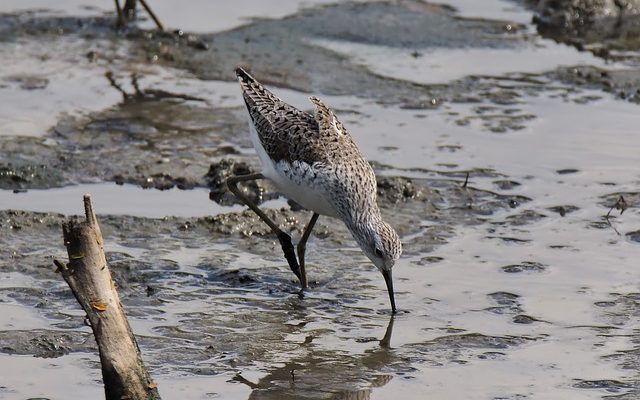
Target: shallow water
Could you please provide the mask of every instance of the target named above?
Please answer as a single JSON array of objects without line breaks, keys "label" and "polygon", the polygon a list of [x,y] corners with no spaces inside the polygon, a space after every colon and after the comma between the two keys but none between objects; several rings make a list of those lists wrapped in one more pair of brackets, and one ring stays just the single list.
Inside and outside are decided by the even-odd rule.
[{"label": "shallow water", "polygon": [[[591,399],[638,394],[638,271],[635,260],[640,240],[637,157],[640,152],[638,106],[603,92],[553,80],[547,72],[561,65],[584,64],[602,67],[605,63],[592,55],[538,38],[530,26],[522,30],[533,38],[496,48],[430,47],[417,59],[405,48],[343,41],[321,45],[352,56],[346,61],[409,83],[446,85],[450,100],[434,98],[434,104],[418,107],[352,95],[322,97],[338,114],[389,189],[380,188],[383,213],[399,231],[406,251],[394,270],[399,315],[390,320],[384,283],[339,222],[322,217],[307,250],[312,288],[301,297],[272,237],[250,213],[237,214],[244,207],[220,205],[209,200],[206,189],[160,191],[103,183],[28,190],[24,193],[0,190],[0,315],[0,399],[36,397],[78,399],[102,395],[97,355],[77,305],[51,266],[50,256],[64,258],[58,215],[2,211],[11,209],[78,215],[83,192],[91,192],[100,216],[110,264],[145,359],[164,398],[339,399]],[[144,87],[206,98],[207,104],[123,101],[96,67],[92,73],[100,89],[114,93],[86,106],[61,99],[55,109],[3,113],[9,128],[31,114],[40,125],[21,134],[42,136],[61,112],[78,113],[99,121],[125,114],[131,119],[99,132],[117,144],[121,134],[133,143],[172,139],[189,153],[189,139],[201,147],[203,131],[218,146],[232,146],[234,158],[256,164],[247,140],[224,132],[197,110],[212,108],[235,117],[241,100],[234,82],[202,81],[187,71],[138,61]],[[464,18],[491,17],[525,25],[532,15],[513,3],[493,1],[481,9],[474,1],[451,1]],[[309,213],[290,211],[282,199],[264,203],[297,238]],[[150,122],[155,112],[167,113],[169,103],[193,119],[184,130]],[[45,145],[90,154],[98,149],[72,147],[84,129],[65,138],[45,134]],[[292,89],[273,88],[286,101],[309,110],[308,94]],[[220,10],[212,31],[239,24],[238,10]],[[317,3],[291,2],[265,16],[278,18]],[[24,102],[39,102],[18,85],[2,89],[22,93]],[[621,194],[628,201],[625,212],[610,210]],[[262,11],[247,6],[241,16],[258,16]],[[411,178],[411,186],[396,187],[399,177]],[[219,156],[204,153],[196,162],[211,161]],[[193,17],[194,30],[201,30],[201,14]],[[180,173],[194,174],[191,159]],[[394,188],[410,192],[395,198]],[[469,188],[461,187],[469,171]],[[448,67],[458,58],[466,64]],[[68,392],[68,378],[77,390]]]},{"label": "shallow water", "polygon": [[410,51],[400,48],[337,41],[317,40],[312,43],[339,53],[383,76],[424,84],[445,83],[472,75],[501,75],[512,72],[531,73],[541,73],[560,66],[570,66],[584,64],[603,66],[605,62],[588,53],[582,53],[568,46],[560,45],[550,40],[534,40],[530,45],[515,49],[473,48],[452,49],[444,48],[417,48]]},{"label": "shallow water", "polygon": [[8,190],[0,190],[0,204],[11,204],[11,209],[40,212],[52,212],[73,215],[81,214],[77,206],[69,199],[78,199],[87,193],[91,194],[93,201],[96,206],[100,205],[101,214],[120,215],[132,215],[150,218],[162,218],[166,216],[191,217],[200,217],[242,210],[239,206],[224,207],[208,199],[208,192],[202,189],[182,190],[175,188],[164,191],[145,189],[131,185],[116,185],[112,183],[100,183],[69,186],[61,188],[37,190],[15,193]]}]

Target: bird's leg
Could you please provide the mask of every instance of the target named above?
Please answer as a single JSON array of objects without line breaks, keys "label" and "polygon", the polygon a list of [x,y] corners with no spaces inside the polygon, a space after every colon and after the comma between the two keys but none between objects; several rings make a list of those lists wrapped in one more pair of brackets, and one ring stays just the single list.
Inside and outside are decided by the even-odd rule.
[{"label": "bird's leg", "polygon": [[297,250],[300,268],[300,279],[303,290],[308,287],[308,283],[306,274],[304,256],[305,258],[306,243],[319,216],[319,214],[314,212],[311,218],[306,226],[302,236],[297,246]]},{"label": "bird's leg", "polygon": [[290,235],[282,231],[269,217],[238,188],[238,183],[251,180],[264,179],[265,177],[261,173],[252,174],[229,177],[227,180],[227,186],[232,193],[258,215],[271,229],[277,236],[279,240],[286,259],[291,269],[301,282],[302,284],[302,279],[300,269],[291,239]]}]

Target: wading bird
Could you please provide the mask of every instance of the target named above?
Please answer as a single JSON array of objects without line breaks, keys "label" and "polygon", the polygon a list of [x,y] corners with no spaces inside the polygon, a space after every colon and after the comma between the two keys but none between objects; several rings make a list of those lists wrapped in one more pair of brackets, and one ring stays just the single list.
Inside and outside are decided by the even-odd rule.
[{"label": "wading bird", "polygon": [[[278,238],[290,267],[299,279],[303,289],[307,287],[307,280],[304,258],[306,243],[317,220],[320,215],[338,218],[343,221],[364,253],[382,273],[388,290],[392,311],[396,313],[392,275],[392,268],[402,253],[401,243],[395,230],[383,220],[377,204],[377,187],[375,175],[371,167],[363,157],[350,135],[331,109],[314,96],[309,99],[316,106],[314,115],[302,111],[282,101],[240,67],[236,71],[249,115],[250,137],[262,164],[262,171],[258,173],[231,177],[227,182],[229,189],[248,206],[271,228]],[[265,178],[271,180],[281,192],[313,213],[297,246],[298,259],[289,235],[284,232],[237,187],[240,182]]]}]

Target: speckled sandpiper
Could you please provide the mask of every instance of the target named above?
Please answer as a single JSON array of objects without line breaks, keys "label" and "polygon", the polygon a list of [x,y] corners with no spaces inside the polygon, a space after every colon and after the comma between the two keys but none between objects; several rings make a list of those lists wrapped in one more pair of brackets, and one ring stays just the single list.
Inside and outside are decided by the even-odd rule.
[{"label": "speckled sandpiper", "polygon": [[[249,207],[271,228],[278,238],[290,267],[299,279],[303,288],[307,288],[307,281],[304,258],[306,243],[319,215],[338,218],[343,221],[362,250],[382,273],[388,290],[392,311],[396,312],[391,268],[401,255],[401,243],[395,230],[383,220],[376,201],[376,177],[371,167],[363,157],[350,135],[331,109],[314,96],[309,99],[316,106],[314,115],[302,111],[282,101],[240,67],[236,71],[249,115],[250,137],[262,164],[262,173],[231,177],[227,182],[230,190]],[[298,259],[289,235],[284,232],[237,187],[239,182],[265,178],[271,180],[281,192],[313,213],[297,246]]]}]

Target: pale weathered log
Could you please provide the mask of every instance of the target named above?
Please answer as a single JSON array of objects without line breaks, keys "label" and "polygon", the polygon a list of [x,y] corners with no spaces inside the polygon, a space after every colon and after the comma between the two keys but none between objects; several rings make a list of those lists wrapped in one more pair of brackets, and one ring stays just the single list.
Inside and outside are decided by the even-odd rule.
[{"label": "pale weathered log", "polygon": [[76,298],[86,313],[99,349],[106,400],[151,400],[160,399],[155,383],[151,379],[143,363],[138,346],[121,304],[105,258],[102,237],[89,195],[84,195],[84,201],[86,221],[70,221],[63,224],[64,241],[69,257],[69,264],[64,264],[56,260],[55,262]]}]

